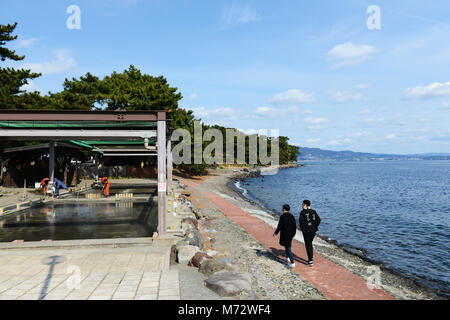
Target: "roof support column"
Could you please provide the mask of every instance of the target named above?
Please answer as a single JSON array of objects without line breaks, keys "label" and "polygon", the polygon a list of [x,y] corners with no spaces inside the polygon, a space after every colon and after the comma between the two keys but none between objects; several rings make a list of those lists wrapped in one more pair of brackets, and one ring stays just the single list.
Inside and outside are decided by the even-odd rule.
[{"label": "roof support column", "polygon": [[98,183],[99,179],[99,158],[98,154],[95,154],[94,163],[95,161],[95,171],[94,176],[95,174],[94,180],[95,178],[95,183]]},{"label": "roof support column", "polygon": [[163,237],[166,233],[166,220],[167,206],[166,183],[166,123],[165,118],[160,120],[160,116],[158,112],[157,131],[157,151],[158,165],[157,163],[158,171],[158,235]]},{"label": "roof support column", "polygon": [[169,135],[169,138],[167,140],[167,187],[168,192],[172,192],[172,178],[173,164],[172,155],[171,142],[171,138]]},{"label": "roof support column", "polygon": [[54,182],[55,174],[54,176],[55,166],[55,141],[51,141],[49,144],[49,179],[52,184]]}]

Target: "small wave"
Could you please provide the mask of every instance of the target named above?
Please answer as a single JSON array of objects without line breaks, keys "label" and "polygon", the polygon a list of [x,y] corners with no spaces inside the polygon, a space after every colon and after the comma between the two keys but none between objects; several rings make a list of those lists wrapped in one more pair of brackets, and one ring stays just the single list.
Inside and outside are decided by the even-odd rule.
[{"label": "small wave", "polygon": [[248,190],[241,186],[240,180],[236,180],[234,184],[237,189],[241,191],[242,195],[244,195],[246,198],[248,195]]}]

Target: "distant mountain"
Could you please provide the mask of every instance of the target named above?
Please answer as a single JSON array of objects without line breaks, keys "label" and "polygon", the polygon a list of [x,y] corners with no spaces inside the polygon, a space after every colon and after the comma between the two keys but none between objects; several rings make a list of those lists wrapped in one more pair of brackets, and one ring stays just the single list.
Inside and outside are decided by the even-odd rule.
[{"label": "distant mountain", "polygon": [[369,161],[392,160],[450,160],[450,153],[436,153],[414,154],[406,155],[384,154],[367,153],[348,151],[334,151],[315,148],[300,147],[301,154],[299,157],[299,161],[315,160],[316,161],[327,161],[331,160],[338,161]]}]

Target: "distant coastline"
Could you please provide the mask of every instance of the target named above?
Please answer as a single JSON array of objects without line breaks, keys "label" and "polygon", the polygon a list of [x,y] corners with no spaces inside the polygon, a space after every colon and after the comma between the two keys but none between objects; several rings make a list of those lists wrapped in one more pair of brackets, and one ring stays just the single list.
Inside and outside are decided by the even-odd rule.
[{"label": "distant coastline", "polygon": [[435,153],[413,154],[404,155],[388,154],[367,153],[348,151],[338,151],[326,150],[318,148],[314,148],[300,147],[301,156],[297,157],[299,162],[306,161],[382,161],[405,160],[450,160],[450,153]]}]

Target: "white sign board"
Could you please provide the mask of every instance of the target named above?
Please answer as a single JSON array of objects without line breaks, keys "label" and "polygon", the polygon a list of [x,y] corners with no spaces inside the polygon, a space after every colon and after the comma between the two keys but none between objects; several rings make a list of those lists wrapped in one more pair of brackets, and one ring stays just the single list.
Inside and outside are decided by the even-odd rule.
[{"label": "white sign board", "polygon": [[158,192],[166,192],[166,183],[158,183]]}]

